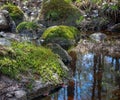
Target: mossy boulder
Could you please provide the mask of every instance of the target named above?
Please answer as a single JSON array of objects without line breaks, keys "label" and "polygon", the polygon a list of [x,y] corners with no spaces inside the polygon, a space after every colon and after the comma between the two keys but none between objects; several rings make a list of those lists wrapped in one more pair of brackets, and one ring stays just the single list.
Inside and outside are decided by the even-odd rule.
[{"label": "mossy boulder", "polygon": [[76,7],[69,3],[64,0],[49,0],[51,1],[46,0],[48,1],[43,1],[42,6],[40,17],[40,21],[41,19],[44,25],[45,24],[46,26],[61,25],[61,24],[66,25],[72,25],[70,26],[74,25],[72,26],[76,25],[76,21],[79,20],[80,16],[81,16],[82,12],[76,8]]},{"label": "mossy boulder", "polygon": [[75,27],[69,26],[59,25],[61,26],[54,26],[50,27],[44,31],[44,32],[41,38],[45,39],[44,40],[45,45],[46,44],[51,43],[56,43],[63,47],[65,49],[67,49],[75,44],[79,39],[80,35],[78,31]]},{"label": "mossy boulder", "polygon": [[39,34],[38,30],[40,29],[39,25],[34,22],[29,22],[26,21],[22,22],[19,24],[18,25],[16,28],[17,33],[21,34],[19,35],[25,38],[25,42],[26,40],[27,38],[27,41],[31,41],[31,39],[36,39],[37,38]]},{"label": "mossy boulder", "polygon": [[44,82],[49,82],[53,84],[59,84],[65,76],[67,71],[67,69],[64,69],[59,61],[58,56],[54,54],[51,50],[43,47],[42,46],[38,47],[31,44],[25,43],[13,43],[11,47],[6,47],[0,46],[0,73],[4,74],[2,75],[7,75],[15,79],[19,79],[20,81],[25,77],[27,77],[28,81],[32,80],[42,80]]},{"label": "mossy boulder", "polygon": [[12,4],[6,4],[2,6],[1,9],[7,10],[10,14],[11,18],[15,21],[16,25],[17,25],[24,20],[24,14],[20,8],[19,7]]},{"label": "mossy boulder", "polygon": [[38,25],[34,22],[28,22],[24,21],[26,22],[21,22],[16,28],[17,32],[20,33],[21,33],[26,30],[27,31],[37,31],[38,27],[39,29],[39,25]]},{"label": "mossy boulder", "polygon": [[44,32],[45,28],[41,26],[34,22],[30,22],[24,21],[25,22],[21,22],[16,28],[17,33],[18,33],[24,36],[25,35],[28,37],[32,38],[36,38],[40,37],[43,32]]}]

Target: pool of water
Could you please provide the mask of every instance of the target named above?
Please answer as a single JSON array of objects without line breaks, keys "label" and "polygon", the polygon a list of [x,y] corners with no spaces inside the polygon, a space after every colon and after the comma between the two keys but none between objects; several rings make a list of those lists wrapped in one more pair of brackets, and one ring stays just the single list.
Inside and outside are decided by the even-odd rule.
[{"label": "pool of water", "polygon": [[[73,71],[73,77],[71,81],[70,81],[68,85],[63,88],[62,88],[57,92],[46,97],[41,100],[120,100],[120,59],[118,58],[114,58],[106,56],[101,55],[103,54],[96,55],[92,53],[88,53],[86,54],[78,54],[78,58],[76,62],[76,66],[74,66]],[[42,99],[37,99],[40,100]]]}]

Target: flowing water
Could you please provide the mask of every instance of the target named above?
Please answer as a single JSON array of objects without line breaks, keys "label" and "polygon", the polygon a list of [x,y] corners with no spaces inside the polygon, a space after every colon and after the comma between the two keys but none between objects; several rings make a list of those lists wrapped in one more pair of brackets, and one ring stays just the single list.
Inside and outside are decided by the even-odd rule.
[{"label": "flowing water", "polygon": [[120,59],[118,58],[114,58],[106,56],[104,56],[101,54],[96,55],[92,53],[89,53],[85,54],[78,54],[78,58],[76,62],[76,66],[74,66],[73,71],[73,77],[71,81],[68,83],[70,84],[61,89],[57,92],[48,96],[47,97],[42,99],[42,100],[120,100]]}]

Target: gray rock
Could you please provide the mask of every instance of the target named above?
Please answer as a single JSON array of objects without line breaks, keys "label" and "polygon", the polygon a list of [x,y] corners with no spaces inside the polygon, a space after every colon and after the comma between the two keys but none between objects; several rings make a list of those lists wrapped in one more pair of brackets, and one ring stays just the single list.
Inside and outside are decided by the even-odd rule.
[{"label": "gray rock", "polygon": [[53,89],[54,89],[54,85],[53,87],[52,83],[44,83],[40,80],[37,80],[33,82],[32,91],[31,89],[28,93],[28,100],[31,100],[37,97],[42,95],[46,95],[50,93],[49,92]]},{"label": "gray rock", "polygon": [[108,36],[103,33],[97,32],[99,33],[94,33],[90,35],[90,38],[95,41],[97,42],[101,42],[105,40],[107,37]]},{"label": "gray rock", "polygon": [[9,26],[5,17],[3,13],[1,11],[0,14],[0,29],[7,29]]},{"label": "gray rock", "polygon": [[70,47],[75,45],[76,41],[75,43],[75,40],[67,39],[60,37],[55,37],[55,38],[44,40],[43,44],[54,43],[55,43],[59,44],[62,48],[66,50]]},{"label": "gray rock", "polygon": [[17,90],[19,91],[15,91],[15,97],[19,100],[27,100],[26,92],[23,90]]},{"label": "gray rock", "polygon": [[17,34],[12,33],[8,33],[0,32],[0,37],[3,37],[9,40],[12,40],[21,41],[22,38]]},{"label": "gray rock", "polygon": [[120,23],[119,23],[117,24],[116,24],[109,28],[108,30],[112,32],[120,32]]},{"label": "gray rock", "polygon": [[14,96],[14,93],[8,93],[7,92],[6,97],[11,98],[15,97]]},{"label": "gray rock", "polygon": [[11,42],[8,40],[4,38],[0,38],[0,45],[9,46],[11,45]]},{"label": "gray rock", "polygon": [[61,59],[64,63],[70,63],[70,62],[72,59],[69,55],[66,50],[64,50],[59,44],[53,43],[51,43],[47,45],[51,50],[52,48],[52,50],[54,53],[59,55]]},{"label": "gray rock", "polygon": [[17,31],[16,30],[16,26],[14,22],[10,16],[8,11],[6,10],[1,10],[0,13],[0,30],[8,31],[13,32]]}]

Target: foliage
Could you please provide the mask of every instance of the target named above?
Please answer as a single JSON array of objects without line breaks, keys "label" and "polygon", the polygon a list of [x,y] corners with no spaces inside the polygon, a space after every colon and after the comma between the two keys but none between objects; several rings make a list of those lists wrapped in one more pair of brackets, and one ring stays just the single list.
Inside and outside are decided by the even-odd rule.
[{"label": "foliage", "polygon": [[84,16],[80,16],[78,20],[76,20],[76,24],[78,25],[84,20]]},{"label": "foliage", "polygon": [[23,30],[27,30],[25,29],[30,30],[38,30],[36,29],[40,27],[34,22],[22,22],[17,26],[16,30],[19,32]]},{"label": "foliage", "polygon": [[[44,79],[44,82],[51,82],[56,83],[60,81],[65,75],[65,71],[61,66],[57,58],[58,58],[58,56],[52,53],[51,50],[45,48],[41,46],[39,47],[37,47],[31,44],[25,43],[13,43],[11,49],[13,52],[14,50],[14,55],[8,55],[2,56],[0,54],[0,72],[4,74],[17,79],[21,79],[21,75],[23,75],[28,76],[32,78],[35,79],[37,74],[39,77],[37,78],[42,78],[43,81]],[[55,76],[55,74],[57,74],[59,79],[58,81]],[[33,75],[31,76],[28,75]],[[7,46],[6,48],[8,48]]]},{"label": "foliage", "polygon": [[0,8],[3,9],[7,10],[10,14],[10,15],[14,21],[19,20],[23,20],[24,16],[24,15],[21,9],[18,7],[12,4],[9,3],[4,5]]},{"label": "foliage", "polygon": [[119,23],[120,21],[119,17],[120,13],[119,11],[120,7],[120,5],[116,4],[106,3],[108,4],[104,4],[102,7],[102,13],[105,15],[114,22],[117,23]]},{"label": "foliage", "polygon": [[61,25],[59,26],[54,26],[50,27],[46,30],[45,31],[42,36],[43,39],[53,38],[60,37],[67,39],[75,39],[78,34],[78,30],[74,27],[70,26],[72,27],[68,26]]}]

